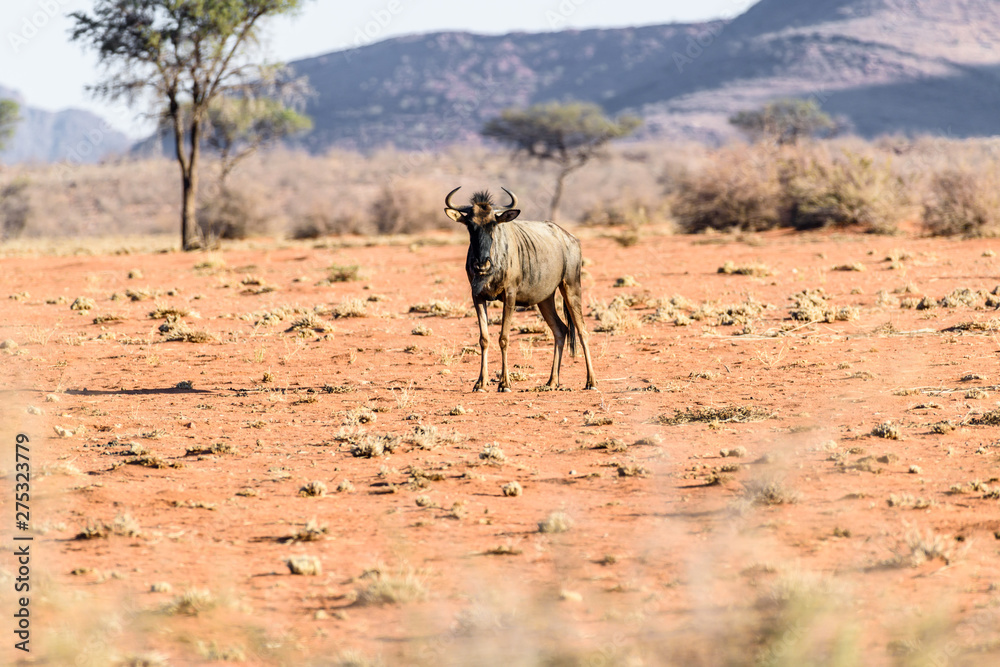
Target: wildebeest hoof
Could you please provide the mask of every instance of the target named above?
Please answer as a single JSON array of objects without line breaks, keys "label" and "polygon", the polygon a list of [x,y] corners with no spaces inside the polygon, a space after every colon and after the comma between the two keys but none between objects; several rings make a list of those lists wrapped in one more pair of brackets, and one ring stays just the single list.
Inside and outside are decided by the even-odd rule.
[{"label": "wildebeest hoof", "polygon": [[508,386],[501,386],[498,388],[498,392],[508,393],[511,392],[511,388]]},{"label": "wildebeest hoof", "polygon": [[482,393],[486,391],[482,383],[477,383],[474,387],[472,391],[474,392],[478,392]]}]

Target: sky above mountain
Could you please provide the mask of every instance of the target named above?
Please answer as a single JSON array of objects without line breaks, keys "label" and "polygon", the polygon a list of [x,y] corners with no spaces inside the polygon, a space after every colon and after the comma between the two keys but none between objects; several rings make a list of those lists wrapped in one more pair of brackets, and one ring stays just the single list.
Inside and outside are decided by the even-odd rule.
[{"label": "sky above mountain", "polygon": [[[359,0],[350,4],[312,0],[297,16],[273,20],[265,32],[274,60],[287,61],[367,44],[400,35],[444,31],[465,31],[498,35],[514,31],[532,32],[700,21],[738,15],[752,5],[754,0],[666,0],[656,3],[643,0],[512,0],[501,3],[471,3],[461,0],[436,0],[427,3],[414,0]],[[67,14],[74,11],[90,11],[94,3],[88,0],[5,0],[0,15],[0,84],[20,91],[27,105],[53,111],[70,107],[88,109],[107,119],[112,126],[135,137],[145,134],[150,126],[138,117],[142,110],[93,99],[84,88],[99,81],[101,72],[94,55],[68,39],[72,23]]]}]

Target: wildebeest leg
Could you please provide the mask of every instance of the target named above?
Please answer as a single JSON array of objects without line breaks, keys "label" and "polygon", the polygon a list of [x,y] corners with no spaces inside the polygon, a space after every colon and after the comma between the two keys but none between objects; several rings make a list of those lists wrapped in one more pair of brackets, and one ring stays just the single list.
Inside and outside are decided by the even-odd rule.
[{"label": "wildebeest leg", "polygon": [[567,316],[572,320],[572,324],[579,336],[583,349],[587,373],[585,389],[596,389],[596,383],[588,341],[589,335],[584,325],[582,309],[582,297],[580,284],[565,280],[560,287],[566,307]]},{"label": "wildebeest leg", "polygon": [[559,316],[555,304],[555,293],[547,299],[538,304],[539,311],[545,321],[552,331],[554,336],[555,342],[551,374],[547,386],[553,388],[559,387],[559,375],[565,339],[568,328]]},{"label": "wildebeest leg", "polygon": [[502,365],[501,378],[498,391],[507,392],[511,392],[508,369],[508,357],[507,353],[508,347],[510,326],[515,308],[516,295],[513,291],[508,289],[504,292],[503,313],[499,343],[501,355],[501,361]]},{"label": "wildebeest leg", "polygon": [[485,391],[485,387],[488,382],[487,370],[489,341],[488,336],[488,327],[487,304],[486,300],[479,300],[474,297],[474,304],[477,315],[480,333],[481,363],[480,374],[478,380],[474,386],[473,391],[480,392]]}]

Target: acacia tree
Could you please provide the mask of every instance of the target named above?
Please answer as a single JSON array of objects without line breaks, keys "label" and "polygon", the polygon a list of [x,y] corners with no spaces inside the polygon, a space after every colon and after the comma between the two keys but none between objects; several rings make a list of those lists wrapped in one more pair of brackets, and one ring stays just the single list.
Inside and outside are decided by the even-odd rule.
[{"label": "acacia tree", "polygon": [[5,99],[0,99],[0,150],[5,148],[8,140],[13,137],[17,124],[21,119],[19,113],[19,105],[15,100]]},{"label": "acacia tree", "polygon": [[274,68],[259,63],[255,49],[259,47],[258,30],[261,21],[269,17],[293,12],[301,6],[303,0],[97,0],[92,14],[77,11],[70,15],[75,23],[71,37],[95,49],[106,72],[106,79],[90,89],[99,96],[134,103],[149,95],[160,108],[165,103],[165,118],[171,126],[182,183],[181,239],[183,250],[199,248],[196,220],[199,157],[209,111],[213,102],[225,96],[238,96],[268,77]]},{"label": "acacia tree", "polygon": [[586,103],[549,103],[536,105],[526,109],[506,109],[497,117],[487,122],[480,133],[484,136],[511,146],[517,154],[544,162],[552,162],[559,168],[550,205],[550,219],[555,219],[562,194],[564,181],[568,174],[580,168],[593,158],[600,156],[609,141],[630,135],[641,125],[641,119],[627,115],[616,120],[608,118],[597,104]]},{"label": "acacia tree", "polygon": [[800,138],[826,133],[830,134],[835,133],[838,128],[833,119],[823,111],[815,100],[807,100],[790,98],[775,100],[757,110],[740,112],[730,118],[729,122],[747,134],[752,141],[769,140],[781,145],[795,145]]},{"label": "acacia tree", "polygon": [[312,121],[275,97],[255,97],[242,96],[220,98],[210,106],[207,117],[208,125],[206,144],[217,153],[220,159],[219,186],[223,189],[229,175],[238,164],[262,146],[312,128]]}]

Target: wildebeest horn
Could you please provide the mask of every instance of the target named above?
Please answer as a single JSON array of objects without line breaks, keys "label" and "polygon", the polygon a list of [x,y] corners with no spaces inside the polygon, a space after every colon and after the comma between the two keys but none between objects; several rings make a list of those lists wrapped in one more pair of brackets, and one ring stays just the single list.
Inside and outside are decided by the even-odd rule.
[{"label": "wildebeest horn", "polygon": [[516,196],[511,192],[502,186],[501,189],[509,195],[511,202],[507,207],[509,209],[517,208],[518,204],[518,200]]},{"label": "wildebeest horn", "polygon": [[451,201],[452,196],[462,187],[460,186],[449,192],[445,199],[445,204],[447,208],[455,209],[460,207],[454,206]]}]

